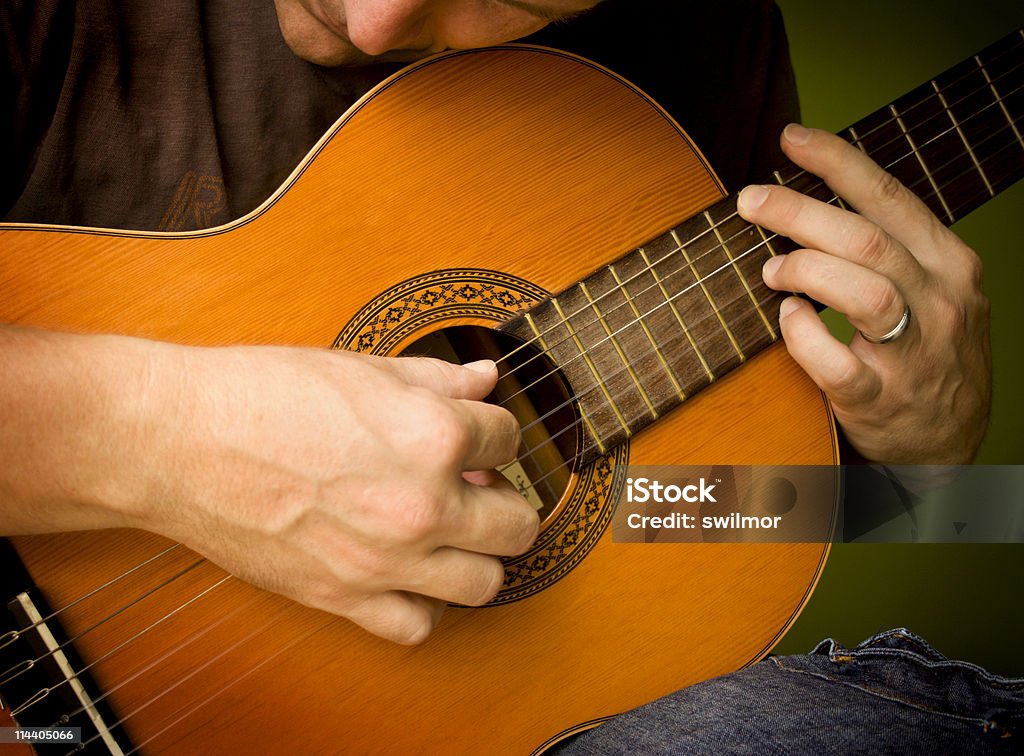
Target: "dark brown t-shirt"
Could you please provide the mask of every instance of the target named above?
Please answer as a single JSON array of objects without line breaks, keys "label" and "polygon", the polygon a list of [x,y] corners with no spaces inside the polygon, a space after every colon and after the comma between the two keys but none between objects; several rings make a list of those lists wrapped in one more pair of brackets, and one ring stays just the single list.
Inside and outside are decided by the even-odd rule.
[{"label": "dark brown t-shirt", "polygon": [[[183,0],[10,0],[0,5],[0,28],[7,56],[0,61],[5,112],[0,139],[4,169],[0,183],[0,216],[7,220],[143,229],[187,230],[219,224],[249,212],[277,188],[318,139],[359,96],[398,67],[327,70],[298,59],[282,41],[271,0],[254,3]],[[762,0],[719,0],[686,4],[675,0],[607,0],[595,10],[569,23],[553,25],[528,40],[588,56],[638,84],[673,114],[703,150],[727,186],[733,188],[769,172],[781,160],[776,138],[784,123],[798,117],[796,94],[781,18],[773,3]]]}]

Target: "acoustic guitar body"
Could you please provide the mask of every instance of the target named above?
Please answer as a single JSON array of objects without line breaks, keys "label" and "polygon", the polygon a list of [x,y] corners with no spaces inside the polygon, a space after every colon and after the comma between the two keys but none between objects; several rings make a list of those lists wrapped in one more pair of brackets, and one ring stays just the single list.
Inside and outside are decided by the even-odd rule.
[{"label": "acoustic guitar body", "polygon": [[[470,753],[529,753],[579,726],[621,712],[689,684],[739,668],[764,656],[794,620],[814,587],[827,555],[827,544],[613,543],[609,520],[628,465],[836,464],[835,434],[827,402],[778,344],[751,359],[630,440],[574,474],[531,553],[509,563],[509,581],[495,605],[477,609],[450,608],[428,642],[409,649],[378,640],[349,623],[247,586],[178,547],[58,617],[128,737],[144,753]],[[593,64],[547,49],[512,47],[443,56],[412,66],[378,87],[341,119],[279,191],[251,215],[225,227],[185,234],[5,226],[0,232],[0,320],[74,332],[113,332],[197,345],[287,344],[396,354],[428,333],[454,325],[496,325],[720,199],[723,190],[700,154],[667,115],[636,89]],[[52,607],[62,607],[168,547],[159,537],[134,530],[13,538],[14,546]],[[89,628],[143,594],[144,598],[87,633]]]}]

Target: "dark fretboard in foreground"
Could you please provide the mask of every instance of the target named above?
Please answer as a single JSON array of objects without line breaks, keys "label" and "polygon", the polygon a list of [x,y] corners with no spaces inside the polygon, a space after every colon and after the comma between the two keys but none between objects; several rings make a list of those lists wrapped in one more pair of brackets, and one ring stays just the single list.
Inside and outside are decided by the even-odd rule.
[{"label": "dark fretboard in foreground", "polygon": [[[765,287],[759,270],[770,256],[790,252],[796,244],[747,223],[735,214],[735,196],[730,196],[500,327],[504,330],[537,343],[566,374],[575,390],[584,430],[580,462],[585,463],[635,433],[779,338],[778,307],[784,296]],[[1024,176],[1024,31],[1020,29],[840,133],[918,194],[944,223],[951,224]],[[833,204],[843,204],[820,180],[789,163],[774,174],[774,181]]]}]

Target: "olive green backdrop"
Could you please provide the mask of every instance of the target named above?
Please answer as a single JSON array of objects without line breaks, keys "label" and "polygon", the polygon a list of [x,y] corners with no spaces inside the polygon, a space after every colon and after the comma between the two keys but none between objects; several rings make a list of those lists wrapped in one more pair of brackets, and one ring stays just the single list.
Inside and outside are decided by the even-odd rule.
[{"label": "olive green backdrop", "polygon": [[[1024,632],[1024,545],[846,545],[835,546],[818,589],[796,624],[775,649],[776,653],[806,652],[821,637],[832,636],[850,646],[882,628],[908,626],[949,656],[967,658],[1004,675],[1024,675],[1020,638]],[[927,1],[864,0],[849,5],[823,0],[778,0],[785,16],[806,124],[838,131],[1024,23],[1024,4],[1021,0]],[[989,464],[1024,464],[1024,448],[1019,435],[1024,426],[1024,361],[1021,357],[1024,295],[1018,290],[1024,278],[1024,182],[1019,183],[953,227],[980,254],[985,266],[985,290],[991,302],[994,364],[994,405],[990,431],[977,462]],[[835,331],[843,333],[843,326],[830,322]]]}]

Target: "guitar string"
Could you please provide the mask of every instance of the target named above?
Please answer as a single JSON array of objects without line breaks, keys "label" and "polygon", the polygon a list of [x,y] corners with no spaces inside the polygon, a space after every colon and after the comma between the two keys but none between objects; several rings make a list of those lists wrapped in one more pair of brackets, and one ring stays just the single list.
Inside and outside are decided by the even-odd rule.
[{"label": "guitar string", "polygon": [[[734,212],[715,222],[708,222],[708,228],[689,239],[681,245],[669,250],[665,255],[639,270],[596,298],[594,304],[600,303],[604,298],[617,293],[626,295],[625,285],[645,274],[656,270],[657,266],[710,234],[715,233],[726,223],[738,217],[738,212]],[[908,130],[908,134],[901,133],[873,149],[876,153],[911,136],[935,118],[948,117],[955,106],[961,104],[967,99],[983,92],[987,94],[992,90],[987,81],[985,85],[965,95],[944,109],[934,114]],[[561,320],[554,325],[527,339],[507,354],[499,358],[495,363],[500,363],[562,327],[574,317],[592,309],[589,302],[571,314],[562,316]],[[1019,91],[1021,86],[1009,92],[995,97],[993,102],[988,104],[960,122],[960,126],[990,108],[1003,104],[1006,99]],[[913,108],[909,108],[898,116],[893,116],[864,134],[858,139],[861,143],[879,130],[894,125]],[[694,259],[686,266],[665,275],[664,281],[673,275],[687,270],[708,255],[721,251],[724,244],[716,244]],[[952,126],[921,145],[916,150],[902,156],[888,165],[886,169],[890,168],[902,159],[913,156],[916,152],[936,140],[948,135],[957,130],[957,126]],[[812,175],[804,170],[800,170],[789,178],[779,184],[786,187],[799,179]],[[992,84],[997,83],[1024,67],[1023,63],[1016,66],[993,80]],[[724,240],[725,245],[755,226],[749,223],[743,230]],[[808,193],[825,186],[825,182],[819,180],[803,192]],[[927,102],[933,102],[940,92],[935,92],[930,96],[921,100],[915,105],[921,105]],[[515,369],[519,369],[539,358],[540,354],[534,354]],[[561,338],[548,347],[552,348],[572,339],[572,335]],[[659,284],[655,283],[640,291],[635,297],[658,288]],[[600,322],[600,318],[595,318],[579,327],[584,328]],[[612,308],[609,313],[628,304],[628,296],[627,301]],[[725,197],[706,209],[708,211],[729,197]],[[696,215],[686,221],[692,220]]]},{"label": "guitar string", "polygon": [[[127,720],[136,715],[210,666],[245,643],[267,630],[277,619],[277,614],[273,614],[266,621],[207,660],[202,664],[191,668],[188,673],[142,704],[109,725],[106,729],[107,733],[124,724]],[[102,737],[102,734],[97,734],[79,744],[67,753],[72,754],[79,752],[96,740]],[[266,658],[253,670],[278,654],[276,653]],[[331,621],[325,624],[338,620],[338,617],[331,615]],[[293,645],[297,640],[285,645],[284,649]],[[301,636],[302,639],[309,636]]]},{"label": "guitar string", "polygon": [[0,636],[0,650],[17,641],[21,634],[32,630],[56,618],[64,612],[97,594],[153,562],[181,547],[180,543],[174,543],[169,547],[147,559],[134,567],[86,593],[57,610],[53,611],[48,615],[33,623],[17,630],[12,630]]},{"label": "guitar string", "polygon": [[[542,447],[553,442],[560,436],[570,430],[575,429],[582,424],[582,419],[576,420],[518,456],[513,462],[498,468],[497,472],[503,472],[532,454]],[[574,395],[522,428],[524,432],[555,413],[569,406],[575,401],[592,392],[601,388],[601,384],[596,384]],[[519,487],[520,491],[528,490],[535,487],[561,469],[572,465],[594,447],[585,445],[583,449],[576,455],[551,469],[546,474],[529,485]],[[984,161],[987,162],[1004,150],[1021,146],[1019,142],[1013,139],[994,152]],[[628,366],[623,366],[607,376],[608,380],[623,374],[628,370]],[[740,294],[726,303],[725,308],[738,301],[742,301],[748,298],[746,294]],[[672,344],[683,341],[684,333],[678,333],[665,344]],[[973,165],[960,173],[958,177],[976,171]],[[625,326],[614,333],[618,333],[638,323],[634,322]],[[923,178],[908,188],[912,188],[928,179]],[[839,197],[834,197],[825,204],[839,201]],[[763,305],[773,297],[769,297],[758,302]],[[708,315],[696,322],[700,323],[712,317]],[[634,419],[638,419],[644,415],[646,411],[641,410],[640,414]],[[967,206],[962,203],[956,206],[958,210]],[[648,351],[644,356],[654,356],[654,352]],[[999,132],[1006,132],[1010,127],[1003,127]],[[730,265],[726,265],[718,270],[727,269]],[[585,442],[589,440],[584,432]],[[765,285],[761,282],[754,287]],[[782,294],[771,289],[774,294]],[[931,196],[935,192],[930,192],[927,196]],[[606,341],[611,337],[607,337],[601,341]],[[940,167],[947,167],[948,163]],[[595,346],[603,342],[596,342]]]},{"label": "guitar string", "polygon": [[[101,695],[90,700],[90,706],[94,706],[102,702],[125,686],[138,679],[169,659],[177,653],[196,642],[216,629],[244,610],[249,608],[259,601],[267,599],[265,593],[256,593],[245,601],[240,603],[230,611],[222,615],[214,622],[190,634],[184,641],[164,652],[128,677],[109,688]],[[66,726],[71,719],[87,710],[88,706],[84,706],[63,715],[49,726],[53,727]],[[233,578],[229,573],[224,580]]]},{"label": "guitar string", "polygon": [[[154,559],[156,559],[162,556],[169,551],[175,549],[173,548],[177,548],[177,544],[162,552],[153,557],[149,560],[147,560],[141,564],[136,566],[137,567],[133,568],[124,574],[124,575],[120,576],[109,583],[99,587],[99,588],[95,589],[88,594],[85,595],[81,597],[67,606],[68,607],[63,607],[62,609],[57,611],[50,615],[47,619],[52,618],[52,617],[60,612],[65,610],[78,603],[78,602],[90,597],[91,596],[97,593],[123,577],[148,563]],[[704,280],[705,280],[716,273],[719,272],[724,269],[730,267],[730,265],[726,265],[721,267],[720,269],[713,272],[707,276],[706,276]],[[797,178],[805,172],[800,172],[802,173],[795,176],[794,176],[787,180],[787,183],[791,182]],[[1004,99],[1019,90],[1014,90],[1014,91],[1010,93],[1007,95],[1003,95],[999,100],[1000,102],[1003,98]],[[743,299],[745,297],[742,295],[740,295],[729,303],[730,304],[734,301]],[[931,118],[938,117],[942,115],[946,115],[946,113],[945,112],[941,112],[929,118]],[[16,640],[16,638],[12,638],[5,641],[3,645],[7,645],[8,644],[14,640]],[[100,624],[102,624],[102,622],[98,623],[97,624],[85,632],[88,632],[93,629]],[[897,141],[899,141],[899,137],[895,139],[889,141],[891,142],[887,143],[888,144]],[[922,104],[927,100],[923,100],[918,103],[916,103],[914,107],[918,105]],[[86,633],[82,633],[82,634],[73,639],[69,643],[77,639]],[[914,153],[908,153],[910,154],[901,157],[900,160],[913,154]],[[116,616],[116,614],[123,610],[123,609],[128,607],[125,607],[120,610],[113,615],[111,615],[111,617]],[[994,105],[998,103],[998,100],[997,103],[992,103],[992,104],[985,107],[985,109]],[[196,563],[192,566],[196,566],[204,560],[199,560],[201,561]],[[947,131],[942,133],[948,133],[948,132],[954,130],[952,129],[947,129]],[[812,189],[817,189],[820,184],[816,185],[818,186],[812,187]],[[695,239],[692,239],[688,241],[688,243],[692,243]],[[714,227],[708,231],[704,232],[704,234],[709,233]],[[777,236],[778,235],[774,235],[770,238],[776,238]],[[582,310],[583,309],[588,309],[585,307],[580,310],[581,312]],[[634,325],[637,323],[632,323],[629,325]],[[507,357],[511,355],[506,355],[503,359]],[[25,628],[21,630],[23,631],[29,628]],[[725,221],[720,221],[719,224],[720,224]],[[734,215],[729,217],[735,217],[735,213]],[[876,128],[877,131],[877,128],[881,128],[881,126],[880,126]],[[863,138],[861,139],[866,138],[866,134],[865,137],[861,137]],[[893,166],[894,163],[889,164]],[[136,599],[136,601],[140,600],[142,599]],[[729,237],[731,238],[735,238],[735,234],[734,237]],[[890,125],[892,121],[889,121]],[[829,200],[830,203],[833,200]],[[107,620],[103,620],[104,623]],[[0,646],[1,649],[4,646]],[[5,683],[8,680],[4,680]],[[651,267],[654,268],[653,264]],[[961,156],[958,156],[958,158],[963,156]],[[747,252],[751,251],[753,250],[747,250],[749,251]],[[159,587],[157,588],[161,587],[163,586],[157,586]],[[951,85],[947,85],[947,87],[949,86]],[[893,162],[897,162],[899,161],[895,161]],[[760,244],[757,246],[761,246]],[[920,180],[919,182],[916,183],[920,183]],[[127,605],[130,606],[131,604]],[[991,64],[992,63],[988,64],[991,65]],[[692,288],[692,287],[693,286],[689,287]],[[728,305],[729,304],[725,305],[728,306]],[[148,595],[148,594],[149,593],[145,594]],[[926,122],[921,122],[924,123]],[[939,137],[934,137],[937,138]],[[729,219],[724,219],[727,220]],[[596,322],[598,321],[593,321]],[[136,602],[131,602],[134,603]]]},{"label": "guitar string", "polygon": [[[228,575],[212,585],[201,591],[171,611],[156,620],[137,633],[116,646],[53,686],[43,688],[27,698],[19,707],[12,709],[11,715],[16,717],[34,705],[44,700],[48,696],[73,680],[78,679],[91,668],[97,664],[112,656],[156,627],[179,613],[229,580],[232,576]],[[103,699],[92,699],[90,703],[94,705]],[[73,716],[85,709],[84,707],[76,712],[66,716]]]},{"label": "guitar string", "polygon": [[[125,756],[135,753],[156,738],[191,715],[217,697],[296,645],[310,638],[316,634],[337,623],[339,617],[332,615],[328,621],[309,631],[304,634],[295,636],[261,661],[221,687],[175,719],[137,745],[130,751]],[[244,640],[250,640],[254,634]],[[269,623],[260,630],[265,630]]]},{"label": "guitar string", "polygon": [[[595,342],[590,348],[596,347],[613,339],[613,337],[623,332],[628,328],[639,324],[644,318],[653,313],[676,298],[685,294],[694,289],[700,282],[709,280],[715,275],[723,272],[732,268],[734,262],[766,245],[773,239],[780,238],[780,234],[773,234],[765,240],[760,242],[729,262],[722,265],[693,284],[669,298],[647,312],[633,319],[628,323],[617,330]],[[509,396],[503,399],[499,406],[527,390],[534,385],[543,380],[557,374],[561,368],[547,372],[532,383]],[[565,403],[556,407],[547,414],[536,419],[526,426],[522,427],[524,431],[542,421],[552,413],[567,406]],[[976,146],[981,146],[996,136],[1006,131],[1011,126],[1003,126],[984,140],[978,142]],[[977,169],[974,165],[962,171],[953,178],[953,181],[965,175],[975,172]],[[725,303],[722,309],[738,301],[742,301],[748,297],[742,293]],[[927,176],[916,181],[907,188],[913,191],[921,184],[928,180]],[[584,354],[579,354],[562,363],[562,367],[568,365],[585,356]],[[916,152],[911,152],[890,163],[888,167],[892,167],[896,162],[913,156]],[[627,368],[624,366],[608,376],[609,378],[614,377],[622,373]],[[950,166],[954,161],[951,160],[935,168],[936,171]],[[1018,143],[1012,140],[1007,144],[1000,148],[998,152],[1013,146]],[[829,204],[841,201],[839,197],[834,196],[824,203]],[[709,315],[697,321],[693,321],[696,326],[713,316]],[[601,321],[596,321],[579,327],[580,331]],[[922,196],[927,197],[936,196],[936,191],[930,191]],[[579,397],[575,395],[569,398],[570,402],[574,399]],[[754,284],[755,287],[764,283],[759,281]],[[984,160],[990,163],[992,155]],[[944,132],[944,134],[936,135],[936,139],[949,132]],[[953,160],[960,160],[964,156],[961,155]],[[652,352],[647,352],[647,357],[655,354]],[[741,233],[746,233],[750,230],[751,226]],[[509,375],[514,371],[509,371],[505,376]],[[926,142],[922,147],[927,146]],[[1012,123],[1016,124],[1016,120]]]},{"label": "guitar string", "polygon": [[[219,691],[215,693],[185,713],[180,717],[139,745],[138,747],[142,747],[156,737],[163,733],[167,729],[191,714],[199,708],[207,703],[228,688],[235,684],[240,680],[247,676],[267,662],[268,659],[265,660],[234,680]],[[274,657],[283,652],[284,649],[281,649],[273,655]],[[289,647],[298,641],[296,639],[292,644],[288,644]]]},{"label": "guitar string", "polygon": [[[191,564],[119,608],[107,616],[97,621],[75,636],[60,644],[54,649],[32,660],[23,661],[8,669],[0,677],[0,686],[5,685],[42,661],[58,653],[116,617],[128,609],[149,597],[198,567],[207,560],[201,558]],[[17,669],[24,665],[23,669]]]},{"label": "guitar string", "polygon": [[[537,485],[542,482],[562,468],[574,464],[576,460],[584,456],[586,452],[594,448],[592,444],[590,447],[585,446],[581,452],[570,459],[553,468],[546,474],[529,486],[520,487],[520,490],[527,490]],[[581,424],[581,420],[576,420],[575,422],[559,431],[523,454],[515,460],[518,461],[531,454],[544,445],[552,442],[559,436],[567,431],[575,428]],[[1001,152],[1007,149],[1017,149],[1019,143],[1014,139],[1004,145],[996,151],[986,160],[990,160]],[[550,414],[571,404],[572,400],[570,398],[569,402],[564,402],[549,413]],[[589,393],[600,386],[592,386],[580,394],[580,396],[585,395]],[[678,341],[682,342],[682,334],[673,337],[669,343],[673,343]],[[609,376],[610,378],[625,372],[626,368],[621,368]],[[732,300],[732,302],[741,301],[747,297],[740,295]],[[975,168],[971,167],[964,170],[961,175],[972,172]],[[499,473],[505,470],[511,465],[507,465],[498,469]],[[958,210],[967,205],[961,203],[957,208]],[[588,437],[584,434],[585,442],[589,441]],[[531,425],[537,423],[536,419]],[[832,198],[835,200],[839,198]],[[641,410],[641,417],[643,413]]]}]

